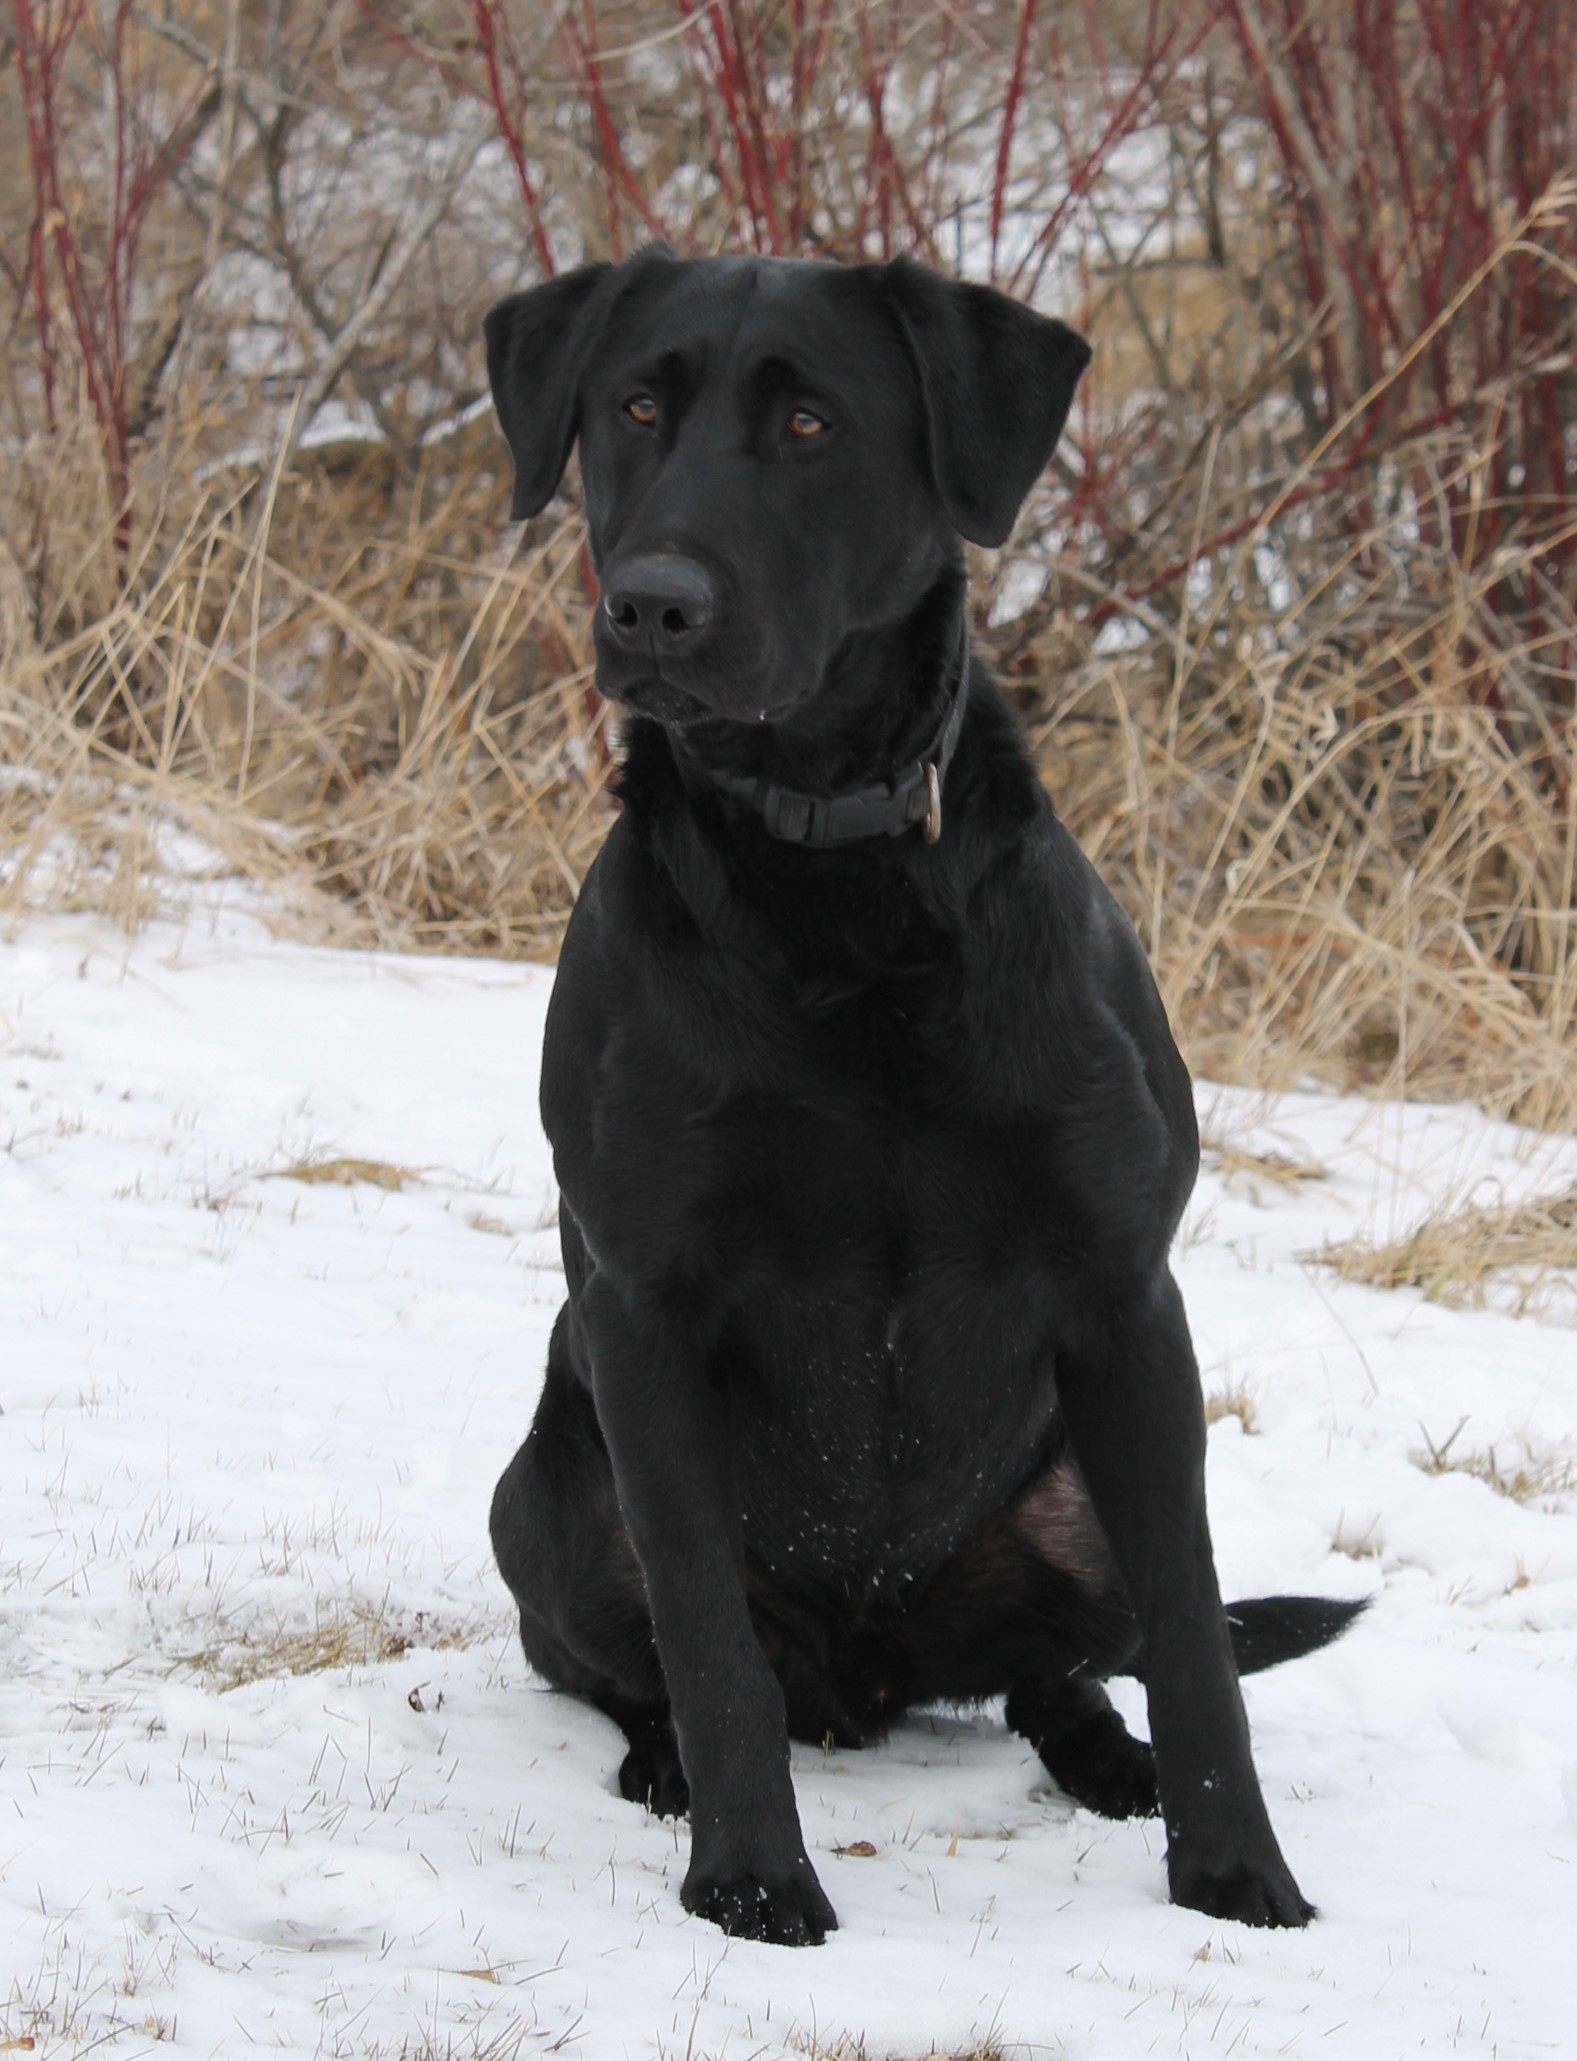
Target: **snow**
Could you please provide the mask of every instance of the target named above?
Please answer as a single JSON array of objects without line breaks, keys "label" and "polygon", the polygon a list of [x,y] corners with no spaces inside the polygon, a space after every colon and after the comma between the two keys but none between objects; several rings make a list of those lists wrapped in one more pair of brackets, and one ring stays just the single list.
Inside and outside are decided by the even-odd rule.
[{"label": "snow", "polygon": [[[1427,1474],[1417,1461],[1465,1419],[1452,1452],[1577,1452],[1577,1333],[1567,1321],[1440,1308],[1413,1294],[1351,1286],[1300,1256],[1363,1227],[1388,1236],[1438,1202],[1569,1182],[1577,1143],[1530,1139],[1473,1112],[1201,1089],[1211,1155],[1177,1255],[1209,1394],[1234,1404],[1210,1432],[1212,1515],[1226,1592],[1373,1595],[1373,1610],[1339,1647],[1246,1685],[1259,1765],[1288,1858],[1323,1916],[1307,1933],[1258,1933],[1168,1905],[1158,1826],[1108,1823],[1066,1805],[995,1709],[922,1715],[864,1754],[794,1753],[808,1844],[843,1925],[823,1949],[798,1953],[728,1940],[679,1906],[688,1834],[619,1800],[615,1728],[529,1679],[485,1541],[487,1497],[529,1416],[561,1283],[534,1082],[550,974],[540,968],[330,952],[272,939],[250,916],[213,910],[125,938],[89,919],[37,918],[0,949],[0,1244],[5,1353],[0,1416],[0,2051],[216,2056],[267,2048],[321,2055],[850,2056],[962,2051],[987,2039],[1009,2055],[1546,2055],[1568,2050],[1577,1859],[1577,1518],[1570,1495],[1521,1506],[1464,1473]],[[1324,1172],[1289,1182],[1251,1157],[1275,1152]]]}]

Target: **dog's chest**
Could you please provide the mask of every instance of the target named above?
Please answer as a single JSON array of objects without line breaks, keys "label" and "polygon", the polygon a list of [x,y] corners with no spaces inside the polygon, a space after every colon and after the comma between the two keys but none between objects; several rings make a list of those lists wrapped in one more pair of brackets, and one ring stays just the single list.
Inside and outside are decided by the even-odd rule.
[{"label": "dog's chest", "polygon": [[939,954],[922,978],[750,986],[719,961],[668,969],[654,1006],[622,1012],[579,1125],[591,1149],[578,1159],[556,1139],[565,1191],[593,1249],[707,1345],[709,1382],[729,1396],[747,1541],[759,1565],[845,1588],[922,1578],[1007,1504],[1044,1455],[1055,1412],[1053,1344],[1091,1234],[1087,1179],[1069,1174],[1089,1101],[1046,1086],[1032,1056],[1045,1039],[1035,998],[1008,1008],[1000,938],[977,962]]},{"label": "dog's chest", "polygon": [[729,1170],[703,1204],[704,1246],[716,1257],[712,1287],[726,1315],[714,1351],[713,1376],[729,1389],[739,1444],[747,1534],[758,1554],[809,1575],[899,1581],[937,1564],[1023,1481],[1045,1439],[1055,1400],[1049,1340],[1055,1295],[1055,1249],[1066,1238],[1037,1158],[1041,1140],[875,1102],[832,1109],[785,1105],[735,1110]]}]

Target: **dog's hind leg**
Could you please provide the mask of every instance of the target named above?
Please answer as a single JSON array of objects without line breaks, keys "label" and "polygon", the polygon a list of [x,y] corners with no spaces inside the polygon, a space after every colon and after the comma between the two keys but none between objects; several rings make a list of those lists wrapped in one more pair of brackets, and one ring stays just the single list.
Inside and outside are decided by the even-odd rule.
[{"label": "dog's hind leg", "polygon": [[555,1325],[543,1394],[530,1432],[500,1480],[493,1499],[489,1529],[498,1564],[519,1608],[522,1645],[532,1668],[548,1682],[593,1704],[620,1725],[629,1743],[618,1777],[621,1794],[664,1815],[682,1815],[689,1802],[641,1573],[619,1508],[612,1473],[589,1394],[574,1372],[572,1314],[566,1306]]},{"label": "dog's hind leg", "polygon": [[1027,1557],[1024,1578],[1038,1618],[1057,1625],[1057,1632],[1034,1641],[1007,1697],[1006,1716],[1010,1727],[1028,1740],[1059,1787],[1079,1804],[1111,1818],[1154,1815],[1159,1808],[1154,1758],[1150,1745],[1133,1738],[1102,1686],[1103,1676],[1126,1670],[1139,1632],[1073,1461],[1066,1450],[1021,1494],[1011,1513],[1011,1535]]},{"label": "dog's hind leg", "polygon": [[[1031,1597],[1041,1590],[1040,1615],[1062,1614],[1078,1655],[1070,1664],[1051,1663],[1041,1644],[1007,1696],[1007,1722],[1032,1744],[1057,1784],[1080,1804],[1113,1818],[1156,1814],[1159,1806],[1153,1750],[1131,1736],[1101,1685],[1102,1678],[1117,1674],[1145,1677],[1144,1648],[1072,1458],[1065,1451],[1016,1501],[1010,1517],[1012,1535],[1032,1556],[1042,1572],[1024,1576]],[[1302,1596],[1277,1596],[1230,1603],[1226,1615],[1237,1674],[1253,1673],[1308,1654],[1339,1636],[1365,1608],[1365,1604]],[[1100,1616],[1090,1615],[1089,1598],[1100,1599]]]},{"label": "dog's hind leg", "polygon": [[[1159,1805],[1152,1747],[1133,1738],[1093,1672],[1084,1661],[1058,1673],[1041,1667],[1017,1680],[1007,1699],[1007,1723],[1032,1744],[1049,1772],[1064,1791],[1090,1809],[1113,1818],[1156,1815]],[[1361,1613],[1365,1604],[1296,1596],[1255,1599],[1228,1605],[1227,1620],[1238,1674],[1257,1672],[1310,1652],[1338,1637]],[[1124,1661],[1108,1665],[1108,1672],[1143,1676],[1143,1649],[1136,1649]]]},{"label": "dog's hind leg", "polygon": [[1074,1801],[1113,1818],[1153,1814],[1159,1806],[1151,1747],[1132,1738],[1101,1684],[1105,1676],[1130,1670],[1139,1630],[1070,1456],[1064,1450],[1053,1457],[998,1521],[973,1541],[933,1583],[905,1628],[916,1688],[912,1700],[981,1697],[1007,1691],[1006,1720],[1035,1750],[1053,1779]]},{"label": "dog's hind leg", "polygon": [[1098,1680],[1086,1672],[1073,1671],[1055,1675],[1047,1671],[1028,1674],[1015,1683],[1007,1698],[1006,1715],[1009,1726],[1031,1744],[1059,1788],[1084,1807],[1111,1818],[1155,1815],[1159,1807],[1153,1752],[1147,1743],[1134,1739]]}]

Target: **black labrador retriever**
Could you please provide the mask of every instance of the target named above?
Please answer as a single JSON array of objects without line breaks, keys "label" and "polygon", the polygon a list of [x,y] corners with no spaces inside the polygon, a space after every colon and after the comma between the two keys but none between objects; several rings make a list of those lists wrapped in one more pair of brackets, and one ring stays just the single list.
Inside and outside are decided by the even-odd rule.
[{"label": "black labrador retriever", "polygon": [[[993,292],[914,266],[678,257],[658,247],[616,265],[590,265],[502,303],[486,321],[491,390],[514,457],[516,519],[550,500],[578,437],[590,550],[602,587],[595,628],[598,686],[626,710],[620,816],[574,908],[548,1020],[541,1102],[559,1179],[566,1284],[534,1425],[496,1490],[491,1533],[534,1669],[612,1716],[628,1736],[622,1793],[692,1821],[683,1903],[734,1934],[815,1943],[837,1922],[806,1855],[790,1775],[789,1737],[858,1745],[914,1704],[1007,1695],[1007,1718],[1072,1798],[1110,1816],[1163,1811],[1174,1900],[1256,1925],[1302,1925],[1313,1915],[1280,1853],[1257,1785],[1237,1675],[1316,1648],[1346,1626],[1353,1606],[1285,1597],[1222,1609],[1206,1521],[1200,1383],[1167,1253],[1198,1164],[1191,1088],[1133,930],[1052,810],[1000,691],[969,651],[962,539],[1000,545],[1053,449],[1089,351],[1076,333]],[[1126,1671],[1146,1683],[1154,1750],[1130,1737],[1100,1683]]]}]

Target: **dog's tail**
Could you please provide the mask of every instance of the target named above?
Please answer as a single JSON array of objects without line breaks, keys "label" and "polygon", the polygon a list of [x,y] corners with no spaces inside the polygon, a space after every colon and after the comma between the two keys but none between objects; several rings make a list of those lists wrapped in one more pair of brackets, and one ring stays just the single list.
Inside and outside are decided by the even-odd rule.
[{"label": "dog's tail", "polygon": [[[1368,1607],[1368,1599],[1354,1602],[1307,1596],[1278,1596],[1237,1601],[1225,1606],[1236,1669],[1240,1676],[1256,1673],[1311,1653],[1339,1638]],[[1109,1669],[1110,1673],[1144,1679],[1146,1657],[1142,1641],[1134,1644],[1125,1660]]]},{"label": "dog's tail", "polygon": [[1315,1651],[1340,1637],[1367,1607],[1367,1600],[1347,1601],[1308,1596],[1276,1596],[1229,1603],[1226,1613],[1238,1675],[1252,1674]]}]

